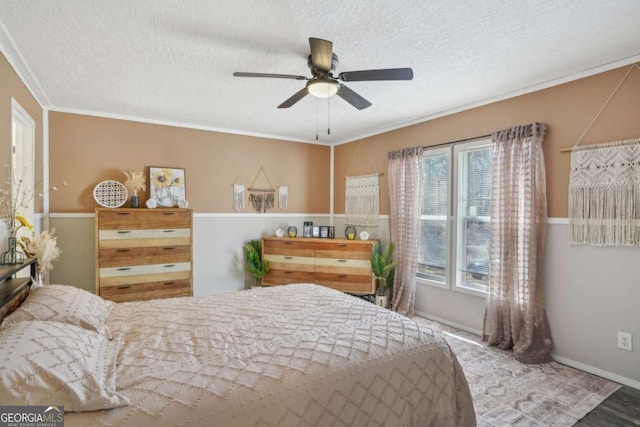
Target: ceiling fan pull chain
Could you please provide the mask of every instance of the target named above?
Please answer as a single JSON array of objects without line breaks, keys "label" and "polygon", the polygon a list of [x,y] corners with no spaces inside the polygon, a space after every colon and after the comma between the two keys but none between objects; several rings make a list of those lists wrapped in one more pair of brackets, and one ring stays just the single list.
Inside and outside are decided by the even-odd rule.
[{"label": "ceiling fan pull chain", "polygon": [[328,122],[327,135],[330,135],[330,101],[331,98],[327,98],[328,108]]},{"label": "ceiling fan pull chain", "polygon": [[319,138],[318,134],[320,133],[318,132],[319,126],[319,122],[318,115],[319,117],[318,110],[318,102],[316,102],[316,140],[317,142]]}]

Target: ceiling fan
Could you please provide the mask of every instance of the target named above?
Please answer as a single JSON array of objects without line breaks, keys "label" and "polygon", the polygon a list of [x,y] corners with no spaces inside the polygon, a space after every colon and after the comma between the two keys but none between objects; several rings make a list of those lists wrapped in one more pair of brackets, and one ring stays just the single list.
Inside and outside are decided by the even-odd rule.
[{"label": "ceiling fan", "polygon": [[333,51],[333,42],[316,38],[309,38],[310,52],[308,63],[312,76],[311,78],[297,75],[239,72],[234,72],[233,75],[239,77],[257,77],[307,80],[306,86],[278,106],[278,108],[289,108],[309,94],[321,98],[326,98],[337,95],[359,110],[365,109],[373,104],[340,82],[395,80],[412,80],[413,72],[411,68],[402,68],[371,70],[366,70],[343,72],[335,76],[333,74],[338,63],[338,57]]}]

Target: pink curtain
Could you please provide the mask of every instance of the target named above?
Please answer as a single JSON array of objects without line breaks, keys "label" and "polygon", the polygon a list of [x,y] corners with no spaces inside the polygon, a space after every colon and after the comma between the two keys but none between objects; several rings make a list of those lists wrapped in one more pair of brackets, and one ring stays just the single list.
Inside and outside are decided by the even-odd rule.
[{"label": "pink curtain", "polygon": [[483,339],[489,344],[505,349],[512,349],[517,360],[526,363],[540,363],[549,361],[552,344],[550,330],[544,306],[544,278],[543,261],[547,214],[545,168],[542,144],[546,125],[534,123],[497,132],[492,135],[493,153],[493,169],[489,289],[484,320]]},{"label": "pink curtain", "polygon": [[419,253],[420,217],[421,200],[422,146],[395,151],[389,153],[388,164],[388,180],[390,200],[390,228],[391,240],[396,248],[394,256],[398,263],[396,269],[393,289],[392,304],[393,309],[401,314],[408,316],[413,316],[415,303],[416,275]]}]

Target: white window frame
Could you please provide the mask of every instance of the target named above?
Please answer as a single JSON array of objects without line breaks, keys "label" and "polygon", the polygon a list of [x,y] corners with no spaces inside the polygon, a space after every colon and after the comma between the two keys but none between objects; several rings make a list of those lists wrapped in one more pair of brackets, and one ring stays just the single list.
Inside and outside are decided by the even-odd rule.
[{"label": "white window frame", "polygon": [[[460,169],[459,155],[462,153],[490,147],[491,143],[491,138],[483,138],[474,141],[457,144],[453,146],[453,167],[454,171],[453,196],[453,205],[452,209],[453,215],[453,237],[456,247],[451,253],[453,260],[452,264],[453,272],[452,289],[461,292],[483,297],[487,295],[487,290],[483,290],[475,289],[462,283],[464,279],[463,275],[458,266],[463,265],[464,253],[467,246],[462,244],[466,236],[463,232],[459,232],[464,225],[465,217],[458,212],[463,208],[462,196],[459,191],[461,186],[460,177]],[[491,217],[482,217],[489,223]]]},{"label": "white window frame", "polygon": [[[423,156],[436,156],[442,154],[447,154],[449,157],[448,180],[448,203],[447,213],[445,218],[446,222],[447,243],[446,246],[446,272],[444,282],[434,280],[416,275],[416,279],[417,283],[425,284],[436,287],[445,289],[449,289],[451,280],[451,248],[452,216],[451,190],[452,178],[451,155],[452,157],[451,147],[440,147],[438,148],[427,149],[423,151]],[[421,219],[434,219],[432,215],[421,215]],[[420,191],[424,191],[421,184]],[[436,219],[440,219],[438,215]]]},{"label": "white window frame", "polygon": [[[446,247],[447,253],[447,265],[444,283],[422,277],[416,276],[416,283],[444,289],[448,289],[485,298],[488,292],[468,287],[461,283],[463,276],[457,269],[464,257],[461,249],[461,241],[464,237],[458,233],[463,224],[464,218],[458,215],[458,208],[461,204],[459,188],[460,182],[459,167],[459,161],[458,157],[460,153],[490,146],[491,138],[484,137],[471,141],[467,141],[446,146],[424,150],[424,156],[430,156],[445,153],[449,154],[449,168],[448,172],[449,186],[449,194],[447,220],[447,243]],[[490,221],[490,217],[486,217],[486,221]],[[420,219],[430,219],[425,216]]]}]

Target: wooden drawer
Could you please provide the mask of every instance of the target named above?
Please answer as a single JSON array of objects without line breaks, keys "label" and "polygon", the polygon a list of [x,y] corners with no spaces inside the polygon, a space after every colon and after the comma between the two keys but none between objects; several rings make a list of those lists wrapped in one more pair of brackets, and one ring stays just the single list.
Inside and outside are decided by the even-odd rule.
[{"label": "wooden drawer", "polygon": [[149,229],[105,230],[100,230],[98,235],[99,241],[99,248],[123,248],[146,247],[172,246],[187,246],[191,244],[191,230],[187,228],[179,229]]},{"label": "wooden drawer", "polygon": [[362,270],[370,272],[371,267],[370,260],[342,258],[316,258],[315,261],[316,271],[333,271],[342,270],[339,272],[344,273],[350,271],[355,271]]},{"label": "wooden drawer", "polygon": [[370,275],[354,275],[338,273],[321,273],[315,272],[315,283],[321,285],[345,292],[352,293],[371,294],[375,293],[375,283]]},{"label": "wooden drawer", "polygon": [[191,263],[174,263],[172,264],[157,264],[116,267],[100,268],[99,275],[100,287],[118,286],[137,283],[145,283],[159,281],[171,281],[191,278]]},{"label": "wooden drawer", "polygon": [[121,302],[173,297],[186,296],[191,296],[191,284],[190,280],[164,280],[164,281],[145,283],[138,283],[109,287],[104,287],[100,289],[100,297],[116,302]]},{"label": "wooden drawer", "polygon": [[100,229],[122,229],[141,228],[145,229],[164,228],[191,228],[192,214],[190,210],[178,209],[111,209],[103,210],[99,209],[97,212],[97,219]]},{"label": "wooden drawer", "polygon": [[351,241],[339,241],[335,242],[324,243],[316,249],[315,256],[321,258],[341,258],[367,260],[370,260],[373,244],[371,241],[362,242],[362,241],[355,242]]},{"label": "wooden drawer", "polygon": [[276,269],[298,271],[304,271],[313,272],[315,268],[315,258],[311,257],[304,257],[285,255],[264,255],[264,259],[268,260],[270,269]]},{"label": "wooden drawer", "polygon": [[305,257],[315,257],[315,245],[313,242],[287,238],[280,238],[276,239],[263,239],[263,254],[276,255],[287,255]]},{"label": "wooden drawer", "polygon": [[276,269],[270,269],[269,273],[263,280],[263,285],[278,285],[298,283],[314,283],[314,275],[313,271],[309,272],[309,271],[282,270]]},{"label": "wooden drawer", "polygon": [[99,264],[101,268],[109,267],[128,266],[150,264],[159,264],[191,262],[191,246],[164,246],[162,247],[140,247],[124,248],[102,249],[99,252]]}]

